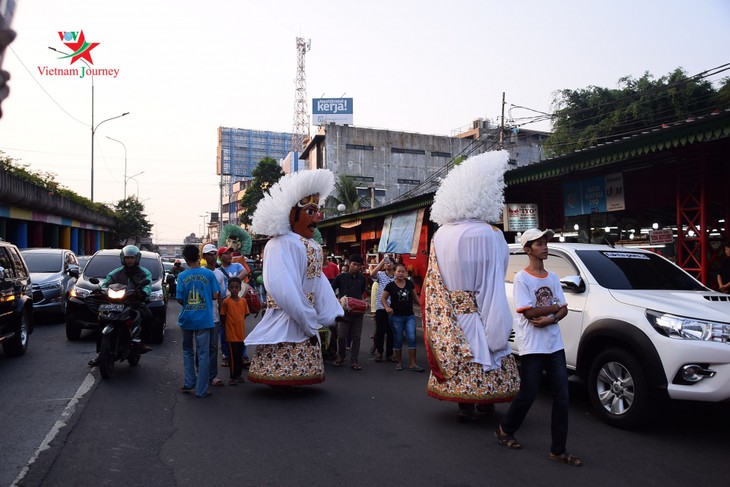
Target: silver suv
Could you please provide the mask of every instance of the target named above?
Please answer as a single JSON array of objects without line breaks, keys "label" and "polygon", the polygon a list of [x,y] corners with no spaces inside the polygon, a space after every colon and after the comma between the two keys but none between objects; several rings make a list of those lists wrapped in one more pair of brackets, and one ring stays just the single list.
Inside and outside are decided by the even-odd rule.
[{"label": "silver suv", "polygon": [[79,265],[76,255],[71,250],[55,248],[36,248],[22,250],[21,253],[31,273],[34,308],[34,312],[36,316],[41,313],[51,313],[60,314],[65,320],[67,298],[76,281],[76,276],[79,272]]},{"label": "silver suv", "polygon": [[[591,404],[601,419],[614,426],[627,428],[638,427],[652,411],[652,406],[666,399],[674,399],[716,402],[730,400],[730,295],[713,292],[670,261],[653,252],[632,248],[584,244],[549,243],[549,257],[544,266],[560,278],[568,305],[568,314],[560,323],[569,369],[586,381]],[[528,259],[520,245],[512,244],[510,248],[510,260],[506,280],[508,298],[513,310],[512,281],[516,272],[526,267]]]}]

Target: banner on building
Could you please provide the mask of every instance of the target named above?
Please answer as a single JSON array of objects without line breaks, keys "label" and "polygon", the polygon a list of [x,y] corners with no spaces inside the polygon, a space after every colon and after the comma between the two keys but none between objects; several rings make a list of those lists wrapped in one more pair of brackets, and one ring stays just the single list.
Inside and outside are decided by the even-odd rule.
[{"label": "banner on building", "polygon": [[515,232],[523,232],[531,228],[538,228],[538,204],[516,203],[510,203],[505,205],[503,212],[503,219],[504,231]]},{"label": "banner on building", "polygon": [[378,249],[380,253],[410,254],[415,241],[417,246],[420,232],[424,209],[414,211],[390,216],[385,218]]},{"label": "banner on building", "polygon": [[353,125],[353,98],[314,98],[312,101],[312,121],[314,125],[320,125],[328,123],[333,123],[341,125]]},{"label": "banner on building", "polygon": [[621,173],[616,173],[579,181],[572,181],[563,183],[564,213],[565,217],[612,211],[619,211],[625,209],[623,178]]}]

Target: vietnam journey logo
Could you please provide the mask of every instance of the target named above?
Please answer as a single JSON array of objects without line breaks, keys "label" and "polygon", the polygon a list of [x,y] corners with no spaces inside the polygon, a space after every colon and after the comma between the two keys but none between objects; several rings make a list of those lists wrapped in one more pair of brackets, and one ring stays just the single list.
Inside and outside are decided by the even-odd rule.
[{"label": "vietnam journey logo", "polygon": [[[59,31],[58,35],[65,48],[71,52],[64,52],[60,49],[50,48],[59,53],[64,54],[58,59],[70,59],[70,67],[58,68],[60,67],[38,66],[40,75],[51,76],[76,76],[83,79],[86,75],[95,76],[106,76],[116,78],[121,70],[118,68],[98,68],[93,66],[92,52],[96,47],[100,45],[100,42],[88,42],[85,37],[84,31]],[[77,61],[82,61],[82,64],[74,66]]]}]

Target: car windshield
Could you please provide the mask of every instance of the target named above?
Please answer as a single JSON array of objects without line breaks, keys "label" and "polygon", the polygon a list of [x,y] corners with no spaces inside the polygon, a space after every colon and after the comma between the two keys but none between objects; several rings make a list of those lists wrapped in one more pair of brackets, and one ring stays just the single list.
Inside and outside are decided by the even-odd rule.
[{"label": "car windshield", "polygon": [[62,255],[59,253],[46,253],[28,252],[22,254],[31,273],[55,273],[63,271],[63,264]]},{"label": "car windshield", "polygon": [[616,249],[614,250],[577,250],[577,254],[601,286],[610,289],[670,290],[706,290],[706,288],[675,265],[655,254],[634,252]]},{"label": "car windshield", "polygon": [[[83,273],[86,278],[94,277],[101,278],[105,278],[108,273],[121,266],[120,258],[117,253],[112,255],[96,255],[91,259],[84,269]],[[161,267],[157,259],[143,256],[139,266],[144,267],[150,271],[153,281],[160,279],[160,271]]]}]

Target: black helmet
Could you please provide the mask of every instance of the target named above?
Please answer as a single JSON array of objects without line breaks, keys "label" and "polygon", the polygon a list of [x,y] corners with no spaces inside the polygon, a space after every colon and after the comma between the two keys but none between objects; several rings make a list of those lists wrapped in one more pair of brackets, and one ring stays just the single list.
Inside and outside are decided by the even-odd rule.
[{"label": "black helmet", "polygon": [[120,260],[123,267],[125,264],[124,257],[135,257],[135,265],[139,265],[141,258],[141,253],[139,249],[134,245],[128,245],[123,247],[120,253]]}]

